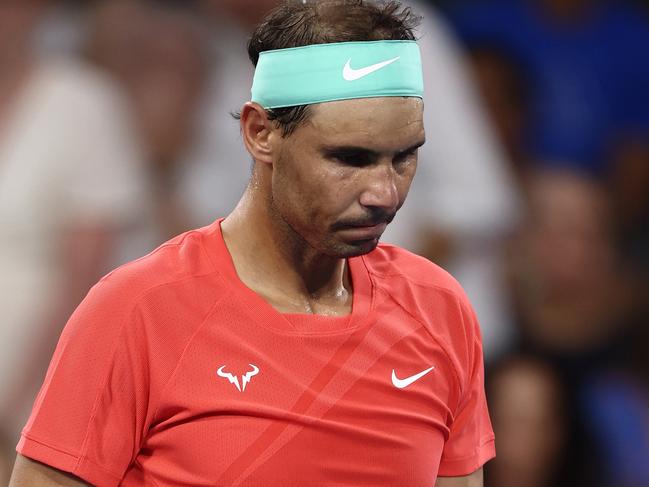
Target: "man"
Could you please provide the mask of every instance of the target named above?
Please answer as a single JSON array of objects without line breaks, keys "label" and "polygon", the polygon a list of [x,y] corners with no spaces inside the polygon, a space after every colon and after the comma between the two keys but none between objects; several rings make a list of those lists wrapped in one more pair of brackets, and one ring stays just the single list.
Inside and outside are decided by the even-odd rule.
[{"label": "man", "polygon": [[[425,144],[419,151],[419,165],[405,204],[381,238],[382,242],[392,243],[430,259],[450,272],[464,288],[480,320],[483,346],[486,361],[502,352],[511,342],[513,329],[503,276],[503,240],[509,236],[516,221],[519,195],[505,154],[490,126],[460,47],[442,16],[427,2],[404,0],[401,5],[409,6],[423,18],[416,32],[423,62],[425,102],[424,122],[427,132],[435,134],[434,143]],[[214,50],[214,64],[202,108],[199,129],[185,164],[178,188],[187,209],[185,218],[196,226],[203,226],[213,221],[215,215],[228,215],[238,202],[250,177],[249,164],[236,162],[249,160],[239,134],[239,127],[222,114],[238,110],[250,97],[250,85],[241,81],[252,77],[253,67],[245,54],[247,41],[265,14],[282,2],[278,0],[200,0],[201,13],[210,19],[214,36],[210,47]]]},{"label": "man", "polygon": [[108,274],[90,293],[69,321],[21,441],[12,485],[116,485],[321,486],[338,485],[471,487],[482,486],[482,465],[494,455],[493,436],[484,398],[481,343],[475,315],[458,284],[434,264],[393,246],[377,246],[381,234],[404,201],[417,166],[417,150],[424,142],[421,61],[413,35],[413,16],[393,2],[381,7],[356,0],[332,0],[314,3],[291,2],[273,12],[256,30],[248,47],[256,69],[251,100],[241,110],[242,139],[255,162],[251,181],[237,208],[225,219],[175,238],[146,257]]}]

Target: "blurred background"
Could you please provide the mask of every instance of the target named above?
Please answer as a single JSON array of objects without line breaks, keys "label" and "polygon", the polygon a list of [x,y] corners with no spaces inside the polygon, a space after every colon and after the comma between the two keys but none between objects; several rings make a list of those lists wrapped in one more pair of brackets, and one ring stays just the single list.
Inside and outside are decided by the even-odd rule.
[{"label": "blurred background", "polygon": [[[425,71],[427,145],[421,150],[419,171],[407,202],[383,238],[421,254],[452,272],[467,290],[481,321],[487,366],[487,388],[499,456],[485,468],[487,487],[649,487],[649,38],[649,2],[589,0],[404,1],[424,17],[419,32]],[[208,224],[231,211],[246,186],[251,162],[240,140],[237,122],[229,115],[248,100],[253,70],[246,54],[246,39],[263,14],[279,2],[275,0],[82,0],[0,0],[0,433],[0,483],[9,477],[18,438],[62,327],[89,287],[111,268],[142,255],[181,231]]]}]

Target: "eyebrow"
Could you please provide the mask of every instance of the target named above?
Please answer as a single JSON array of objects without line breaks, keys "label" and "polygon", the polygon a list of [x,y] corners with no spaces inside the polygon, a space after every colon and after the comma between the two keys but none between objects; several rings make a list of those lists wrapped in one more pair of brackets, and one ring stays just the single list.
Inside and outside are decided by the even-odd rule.
[{"label": "eyebrow", "polygon": [[[351,154],[365,154],[373,156],[378,156],[381,152],[366,147],[358,146],[344,146],[326,145],[321,148],[322,151],[326,153]],[[413,151],[424,145],[426,141],[424,139],[409,147],[402,150],[397,151],[396,154],[401,154]]]}]

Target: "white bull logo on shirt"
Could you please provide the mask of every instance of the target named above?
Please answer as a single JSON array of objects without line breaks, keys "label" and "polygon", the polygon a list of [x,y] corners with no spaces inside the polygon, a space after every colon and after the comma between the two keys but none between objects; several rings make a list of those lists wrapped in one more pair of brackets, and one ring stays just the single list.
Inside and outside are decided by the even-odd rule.
[{"label": "white bull logo on shirt", "polygon": [[238,376],[236,376],[228,372],[224,372],[226,365],[221,366],[218,370],[217,373],[218,376],[228,379],[231,383],[235,385],[237,389],[241,392],[245,391],[246,385],[250,382],[251,378],[259,373],[259,368],[252,364],[248,364],[254,369],[247,372],[241,377],[242,379],[241,385],[240,385]]}]

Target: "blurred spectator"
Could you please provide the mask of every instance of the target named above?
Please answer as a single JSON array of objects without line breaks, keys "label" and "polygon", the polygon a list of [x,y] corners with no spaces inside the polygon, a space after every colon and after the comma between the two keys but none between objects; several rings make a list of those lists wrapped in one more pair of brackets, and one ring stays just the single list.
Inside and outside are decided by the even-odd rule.
[{"label": "blurred spectator", "polygon": [[[649,448],[649,431],[646,426],[649,416],[646,412],[648,385],[640,379],[642,372],[629,359],[633,338],[639,331],[635,305],[636,290],[623,255],[618,251],[611,201],[603,185],[592,177],[570,171],[546,170],[529,177],[529,216],[513,252],[512,288],[521,330],[520,349],[540,357],[555,367],[565,389],[570,431],[561,485],[611,486],[645,485],[646,463],[636,464],[625,453],[629,445],[635,445],[635,455],[646,458]],[[615,418],[619,427],[602,423],[602,418]],[[637,483],[627,483],[634,474]],[[629,469],[629,461],[635,469]]]},{"label": "blurred spectator", "polygon": [[618,371],[598,374],[585,383],[580,395],[581,408],[585,414],[585,422],[600,446],[602,455],[605,459],[603,471],[603,484],[612,487],[633,487],[649,485],[649,464],[647,460],[649,452],[649,387],[637,378]]},{"label": "blurred spectator", "polygon": [[[649,362],[646,355],[649,269],[649,67],[643,60],[649,45],[649,26],[646,15],[625,2],[532,0],[520,2],[505,0],[451,5],[454,20],[469,49],[475,74],[495,125],[513,160],[521,181],[528,186],[530,213],[525,220],[523,236],[514,247],[513,299],[520,327],[519,348],[554,366],[566,392],[566,446],[557,478],[547,485],[621,487],[649,485]],[[502,479],[491,483],[500,487]],[[525,451],[525,440],[518,447]]]},{"label": "blurred spectator", "polygon": [[41,58],[34,54],[34,41],[48,2],[35,0],[8,0],[0,3],[0,270],[0,308],[2,312],[0,327],[0,402],[1,432],[6,436],[12,450],[30,407],[57,338],[70,313],[91,285],[107,270],[113,239],[137,212],[145,185],[139,169],[140,153],[131,135],[130,124],[121,96],[106,79],[86,66],[68,60]]},{"label": "blurred spectator", "polygon": [[140,226],[141,230],[148,229],[152,247],[192,227],[193,222],[179,187],[187,169],[186,163],[197,133],[199,104],[203,100],[209,65],[206,32],[191,12],[179,7],[157,4],[149,1],[111,0],[100,3],[92,13],[87,48],[89,58],[120,82],[129,96],[137,120],[137,131],[144,143],[151,181],[155,192],[154,214]]},{"label": "blurred spectator", "polygon": [[491,46],[486,43],[470,47],[468,59],[481,96],[484,101],[488,114],[494,125],[495,131],[507,153],[509,161],[512,165],[512,171],[519,181],[524,184],[525,177],[528,170],[530,156],[527,152],[525,141],[529,123],[528,84],[523,68],[514,56],[496,46]]},{"label": "blurred spectator", "polygon": [[446,25],[436,12],[419,3],[405,2],[423,17],[419,40],[424,64],[426,145],[420,149],[418,171],[405,204],[385,234],[383,240],[401,245],[442,265],[460,281],[472,301],[481,324],[486,356],[492,357],[505,349],[511,340],[511,322],[502,271],[502,243],[515,223],[519,204],[518,189],[505,153],[487,119],[462,53]]},{"label": "blurred spectator", "polygon": [[637,277],[647,279],[649,271],[649,63],[644,62],[649,46],[649,19],[647,12],[627,1],[543,0],[499,0],[487,2],[457,2],[450,6],[451,18],[472,54],[473,65],[497,128],[516,164],[518,174],[524,177],[529,167],[572,168],[605,181],[612,191],[616,231],[625,254],[632,257]]},{"label": "blurred spectator", "polygon": [[486,466],[486,487],[557,487],[564,484],[560,478],[561,458],[566,445],[568,420],[564,404],[565,400],[562,386],[554,370],[541,361],[530,357],[513,355],[504,360],[487,372],[487,392],[494,429],[498,443],[498,453],[496,458]]},{"label": "blurred spectator", "polygon": [[247,54],[247,42],[251,32],[267,11],[278,4],[280,0],[199,0],[199,10],[211,23],[212,37],[209,42],[213,53],[213,65],[206,91],[202,100],[199,127],[191,152],[187,154],[187,174],[180,183],[180,190],[184,196],[195,225],[206,225],[220,215],[226,215],[234,208],[245,188],[250,176],[251,160],[243,145],[239,131],[239,125],[229,114],[239,111],[245,102],[250,100],[253,70]]},{"label": "blurred spectator", "polygon": [[539,347],[559,352],[576,353],[586,350],[592,350],[608,343],[623,331],[619,328],[628,322],[632,289],[623,261],[617,250],[610,201],[602,185],[589,177],[566,171],[546,171],[536,174],[530,181],[529,191],[530,213],[516,254],[514,291],[523,326],[524,336]]},{"label": "blurred spectator", "polygon": [[615,152],[614,167],[610,183],[612,189],[613,201],[616,212],[616,224],[621,236],[621,242],[623,250],[634,262],[634,269],[637,277],[644,280],[646,288],[645,296],[649,294],[649,137],[643,140],[637,140],[620,144]]},{"label": "blurred spectator", "polygon": [[611,169],[611,151],[621,141],[649,136],[649,64],[644,61],[649,45],[649,24],[644,13],[626,2],[574,0],[500,0],[487,2],[465,2],[451,9],[451,18],[461,36],[469,46],[492,45],[514,55],[524,66],[529,81],[530,107],[530,130],[528,136],[528,151],[542,165],[572,166],[597,175],[606,175]]}]

